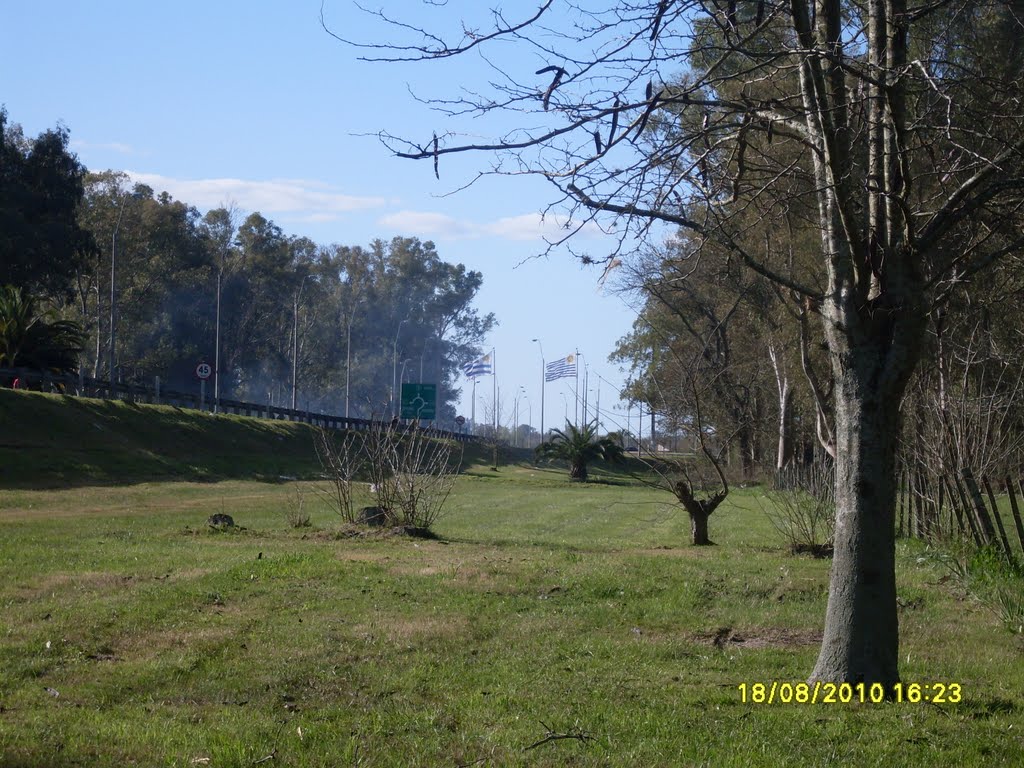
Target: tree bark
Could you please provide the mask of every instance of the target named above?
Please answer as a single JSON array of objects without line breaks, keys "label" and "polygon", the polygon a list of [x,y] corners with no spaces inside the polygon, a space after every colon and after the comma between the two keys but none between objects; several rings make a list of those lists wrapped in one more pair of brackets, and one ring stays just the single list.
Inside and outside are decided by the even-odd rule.
[{"label": "tree bark", "polygon": [[895,511],[897,498],[896,461],[902,395],[919,354],[924,324],[919,302],[911,301],[895,309],[834,306],[825,328],[830,337],[835,378],[836,512],[834,552],[822,646],[811,681],[881,683],[889,692],[898,680],[898,626],[895,575]]},{"label": "tree bark", "polygon": [[569,475],[571,480],[584,481],[588,480],[588,474],[586,462],[576,461],[572,461],[570,464],[570,471]]},{"label": "tree bark", "polygon": [[787,375],[783,370],[778,355],[770,344],[768,350],[769,358],[772,364],[777,384],[779,413],[777,422],[778,432],[778,438],[776,454],[776,470],[783,470],[792,458],[792,442],[791,419],[792,392]]},{"label": "tree bark", "polygon": [[691,523],[692,544],[696,546],[705,546],[714,544],[709,537],[709,530],[708,523],[710,514],[702,511],[698,512],[691,510],[689,514]]}]

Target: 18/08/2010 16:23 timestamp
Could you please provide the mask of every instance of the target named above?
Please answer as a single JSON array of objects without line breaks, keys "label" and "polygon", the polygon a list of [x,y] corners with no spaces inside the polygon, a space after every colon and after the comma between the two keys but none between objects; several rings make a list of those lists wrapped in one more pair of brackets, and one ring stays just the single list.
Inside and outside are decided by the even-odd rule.
[{"label": "18/08/2010 16:23 timestamp", "polygon": [[793,683],[775,681],[771,682],[741,683],[737,685],[742,703],[765,704],[821,704],[882,703],[888,701],[903,703],[957,704],[963,700],[962,684],[952,682],[916,683],[895,683],[888,692],[883,684],[817,682],[813,683]]}]

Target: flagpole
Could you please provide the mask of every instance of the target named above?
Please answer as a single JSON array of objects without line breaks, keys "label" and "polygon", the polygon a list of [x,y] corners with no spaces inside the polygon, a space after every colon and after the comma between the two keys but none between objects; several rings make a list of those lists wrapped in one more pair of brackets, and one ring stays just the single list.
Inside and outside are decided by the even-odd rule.
[{"label": "flagpole", "polygon": [[539,338],[534,338],[533,342],[538,343],[542,359],[541,374],[542,393],[541,398],[540,427],[540,442],[544,442],[544,408],[545,394],[546,372],[546,361],[544,355],[542,343]]},{"label": "flagpole", "polygon": [[475,411],[476,393],[475,395],[476,385],[476,377],[474,376],[472,380],[473,384],[471,407],[471,433],[475,435],[476,434]]},{"label": "flagpole", "polygon": [[545,363],[542,352],[541,382],[542,384],[541,410],[540,419],[540,441],[544,442],[545,438],[544,423],[544,415],[545,393],[546,378]]},{"label": "flagpole", "polygon": [[491,358],[492,362],[492,394],[494,405],[494,419],[495,439],[497,438],[498,418],[497,386],[496,381],[497,377],[496,372],[496,349],[492,348]]},{"label": "flagpole", "polygon": [[578,363],[579,351],[578,353],[578,347],[575,352],[575,364],[574,368],[575,374],[575,421],[575,425],[578,430],[579,426],[579,386]]}]

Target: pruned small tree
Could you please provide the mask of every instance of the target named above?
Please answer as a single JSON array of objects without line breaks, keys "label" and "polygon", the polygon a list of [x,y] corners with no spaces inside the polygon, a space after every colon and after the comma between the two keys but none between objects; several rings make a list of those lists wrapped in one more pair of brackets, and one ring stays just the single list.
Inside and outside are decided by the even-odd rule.
[{"label": "pruned small tree", "polygon": [[[722,441],[717,450],[713,450],[708,443],[708,430],[703,421],[701,409],[701,399],[695,376],[696,367],[682,365],[680,361],[679,368],[686,378],[692,405],[691,420],[701,454],[691,465],[682,459],[670,459],[653,455],[645,462],[656,478],[654,482],[641,479],[645,482],[672,493],[688,514],[691,525],[691,543],[696,546],[713,545],[709,535],[709,517],[729,495],[729,484],[722,466],[722,456],[728,445],[728,441]],[[707,467],[714,469],[714,480],[708,480],[706,471],[697,471]]]}]

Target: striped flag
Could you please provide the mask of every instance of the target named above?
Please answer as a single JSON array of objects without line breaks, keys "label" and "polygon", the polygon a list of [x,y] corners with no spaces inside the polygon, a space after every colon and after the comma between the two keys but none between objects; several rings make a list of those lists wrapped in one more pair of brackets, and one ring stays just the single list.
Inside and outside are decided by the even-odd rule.
[{"label": "striped flag", "polygon": [[485,354],[482,357],[463,365],[463,370],[467,377],[474,378],[480,376],[493,374],[492,354]]},{"label": "striped flag", "polygon": [[573,377],[577,375],[576,355],[570,354],[564,358],[558,359],[546,364],[545,369],[545,381],[549,382],[564,377]]}]

